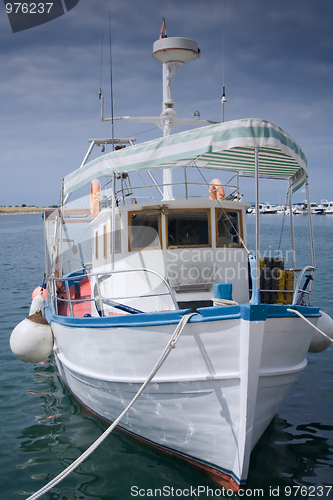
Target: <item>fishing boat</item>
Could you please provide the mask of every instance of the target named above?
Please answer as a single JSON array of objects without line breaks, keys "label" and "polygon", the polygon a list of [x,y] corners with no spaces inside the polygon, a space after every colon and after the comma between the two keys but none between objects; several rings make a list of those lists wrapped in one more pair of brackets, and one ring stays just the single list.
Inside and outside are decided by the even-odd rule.
[{"label": "fishing boat", "polygon": [[[312,260],[304,269],[297,269],[295,257],[292,269],[285,269],[284,259],[260,258],[259,205],[259,178],[288,179],[291,194],[305,184],[308,190],[306,156],[292,137],[271,122],[260,119],[243,119],[219,123],[208,123],[198,117],[183,120],[177,117],[171,94],[171,79],[179,67],[199,57],[198,45],[190,39],[163,36],[153,45],[153,56],[163,64],[163,104],[161,116],[144,118],[121,117],[129,120],[157,123],[163,131],[163,137],[139,144],[129,139],[97,139],[92,141],[81,166],[61,180],[61,207],[45,210],[45,283],[36,289],[29,317],[14,329],[11,339],[12,352],[25,361],[37,362],[53,351],[61,380],[83,405],[110,423],[122,416],[119,427],[136,437],[205,469],[219,484],[236,491],[246,484],[251,452],[270,422],[301,371],[306,367],[308,351],[321,351],[331,343],[333,321],[310,302],[315,266],[310,211],[309,222]],[[246,214],[249,204],[241,201],[240,184],[243,177],[253,177],[256,203],[256,253],[252,254],[247,247]],[[171,135],[172,129],[181,124],[197,127]],[[100,146],[111,151],[90,159],[91,152]],[[79,192],[78,204],[71,198]],[[324,337],[313,328],[327,332]]]}]

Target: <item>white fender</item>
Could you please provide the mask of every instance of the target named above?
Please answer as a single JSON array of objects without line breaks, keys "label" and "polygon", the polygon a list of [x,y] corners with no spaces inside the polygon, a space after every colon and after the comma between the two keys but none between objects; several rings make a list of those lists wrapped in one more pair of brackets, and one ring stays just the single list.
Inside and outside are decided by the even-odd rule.
[{"label": "white fender", "polygon": [[[332,343],[329,339],[325,337],[317,331],[315,329],[310,346],[308,352],[314,353],[321,352],[327,349]],[[322,331],[331,339],[333,339],[333,319],[329,315],[324,312],[320,311],[321,315],[317,322],[316,326]]]},{"label": "white fender", "polygon": [[36,363],[42,361],[52,353],[53,345],[53,334],[51,328],[40,311],[39,311],[20,322],[14,329],[10,338],[10,346],[13,353],[21,360],[28,363]]}]

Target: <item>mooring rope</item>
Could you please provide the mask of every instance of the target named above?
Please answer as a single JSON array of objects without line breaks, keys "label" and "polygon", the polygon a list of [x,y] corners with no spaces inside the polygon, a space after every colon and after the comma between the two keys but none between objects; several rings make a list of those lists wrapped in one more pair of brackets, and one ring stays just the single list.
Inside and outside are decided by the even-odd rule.
[{"label": "mooring rope", "polygon": [[294,309],[289,309],[288,307],[287,311],[290,312],[292,312],[296,314],[302,319],[306,322],[322,335],[326,338],[332,343],[333,343],[333,339],[331,338],[321,330],[310,322],[305,316],[301,314],[298,310]]},{"label": "mooring rope", "polygon": [[213,303],[214,306],[220,306],[235,305],[239,305],[239,303],[235,301],[226,299],[222,299],[213,297],[211,299]]},{"label": "mooring rope", "polygon": [[183,316],[177,326],[171,338],[159,359],[148,377],[126,408],[108,428],[84,453],[63,471],[46,485],[26,499],[29,500],[34,500],[38,498],[48,491],[54,486],[60,482],[83,462],[106,438],[113,430],[117,426],[119,422],[130,409],[159,370],[169,355],[171,351],[176,345],[187,323],[192,315],[196,314],[194,311]]}]

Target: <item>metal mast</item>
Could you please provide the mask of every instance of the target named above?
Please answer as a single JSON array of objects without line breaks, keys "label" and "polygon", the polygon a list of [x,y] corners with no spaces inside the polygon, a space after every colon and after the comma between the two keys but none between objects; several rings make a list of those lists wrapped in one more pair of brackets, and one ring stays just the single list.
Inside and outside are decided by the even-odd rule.
[{"label": "metal mast", "polygon": [[[199,50],[196,42],[190,39],[177,37],[167,38],[165,31],[165,20],[163,22],[160,39],[155,42],[153,46],[153,57],[161,61],[163,65],[162,71],[163,79],[163,91],[162,112],[160,118],[164,137],[171,135],[172,129],[174,125],[178,126],[179,122],[175,123],[176,112],[175,103],[172,98],[171,93],[171,80],[177,72],[178,68],[186,63],[199,57]],[[163,174],[163,200],[174,200],[172,186],[172,169],[164,169]],[[163,25],[164,27],[164,37],[163,34]]]}]

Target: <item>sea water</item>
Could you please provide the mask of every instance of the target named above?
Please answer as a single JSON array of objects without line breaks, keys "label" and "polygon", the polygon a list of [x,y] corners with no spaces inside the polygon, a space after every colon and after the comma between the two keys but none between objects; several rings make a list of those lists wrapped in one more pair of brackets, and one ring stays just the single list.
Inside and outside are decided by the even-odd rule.
[{"label": "sea water", "polygon": [[[28,497],[61,472],[95,441],[107,426],[82,408],[59,380],[52,357],[44,363],[25,364],[16,359],[9,349],[10,334],[15,325],[28,315],[32,290],[43,281],[44,266],[43,239],[43,222],[40,214],[0,215],[0,478],[0,500],[14,500]],[[248,479],[243,498],[333,498],[333,389],[333,347],[323,353],[309,354],[307,365],[252,453]],[[176,457],[172,456],[139,441],[116,429],[85,462],[42,498],[50,500],[125,500],[135,498],[230,498],[231,492],[222,490],[201,470]],[[315,215],[313,220],[316,255],[316,269],[312,302],[333,317],[333,270],[332,261],[333,215]],[[260,219],[262,242],[261,253],[274,256],[279,248],[290,260],[290,225],[283,215],[261,215]],[[311,263],[311,253],[308,240],[308,216],[299,215],[294,218],[298,268]],[[255,216],[247,215],[249,249],[254,249]]]}]

